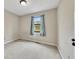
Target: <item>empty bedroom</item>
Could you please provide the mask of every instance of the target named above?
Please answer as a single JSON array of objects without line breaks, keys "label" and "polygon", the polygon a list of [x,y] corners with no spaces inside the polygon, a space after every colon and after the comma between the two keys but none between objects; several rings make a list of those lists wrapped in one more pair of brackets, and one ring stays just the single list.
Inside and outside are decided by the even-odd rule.
[{"label": "empty bedroom", "polygon": [[74,28],[74,0],[4,0],[4,58],[7,59],[75,59],[75,51],[74,53],[75,47],[74,47],[75,45]]}]

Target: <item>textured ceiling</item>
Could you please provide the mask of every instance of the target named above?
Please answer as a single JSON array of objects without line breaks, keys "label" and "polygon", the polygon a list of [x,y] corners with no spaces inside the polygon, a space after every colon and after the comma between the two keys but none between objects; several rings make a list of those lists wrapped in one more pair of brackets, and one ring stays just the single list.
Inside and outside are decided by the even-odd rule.
[{"label": "textured ceiling", "polygon": [[58,6],[59,2],[59,0],[32,0],[32,1],[28,6],[24,6],[20,5],[19,1],[21,0],[4,0],[4,4],[6,4],[4,6],[5,10],[9,11],[19,16],[22,16],[23,15],[32,13],[46,10],[50,9],[55,8]]}]

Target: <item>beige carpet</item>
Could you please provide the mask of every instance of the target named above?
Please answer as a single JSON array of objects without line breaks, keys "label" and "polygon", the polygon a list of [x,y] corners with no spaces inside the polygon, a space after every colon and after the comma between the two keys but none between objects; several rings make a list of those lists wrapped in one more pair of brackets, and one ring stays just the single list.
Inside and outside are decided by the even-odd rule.
[{"label": "beige carpet", "polygon": [[11,43],[5,46],[5,55],[4,53],[5,57],[3,58],[8,59],[60,59],[59,56],[60,58],[58,51],[56,47],[53,47],[39,44],[33,42],[21,41],[17,41],[12,43]]}]

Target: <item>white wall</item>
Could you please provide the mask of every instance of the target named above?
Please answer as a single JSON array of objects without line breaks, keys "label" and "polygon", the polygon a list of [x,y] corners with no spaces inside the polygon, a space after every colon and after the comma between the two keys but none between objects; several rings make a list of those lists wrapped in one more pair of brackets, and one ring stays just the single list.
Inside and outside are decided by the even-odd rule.
[{"label": "white wall", "polygon": [[[30,35],[33,38],[36,39],[37,41],[41,41],[41,42],[49,42],[49,43],[54,44],[56,45],[57,44],[57,9],[52,9],[47,11],[39,12],[38,13],[30,14],[30,15],[25,15],[25,16],[20,17],[20,33],[24,33],[19,37],[22,38],[21,36],[23,35],[23,38],[24,38],[24,35],[25,35],[25,38],[27,38],[26,35]],[[37,15],[45,15],[45,28],[46,28],[46,36],[45,37],[33,37],[30,35],[30,28],[31,28],[31,16],[37,16]],[[23,35],[23,34],[25,34]],[[39,39],[40,38],[40,39]]]},{"label": "white wall", "polygon": [[58,46],[61,53],[64,58],[65,59],[74,59],[74,47],[72,45],[72,40],[70,39],[74,38],[74,0],[61,0],[61,1],[58,8]]},{"label": "white wall", "polygon": [[13,40],[17,39],[18,30],[19,28],[19,20],[18,16],[15,15],[5,10],[4,13],[4,25],[5,31],[4,29],[5,35],[5,41],[4,39],[5,43],[6,43],[10,41],[14,41]]}]

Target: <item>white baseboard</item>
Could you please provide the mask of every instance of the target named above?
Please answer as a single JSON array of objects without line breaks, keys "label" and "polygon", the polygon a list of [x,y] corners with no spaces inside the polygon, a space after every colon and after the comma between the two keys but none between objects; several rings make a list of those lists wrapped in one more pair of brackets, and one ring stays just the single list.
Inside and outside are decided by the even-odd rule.
[{"label": "white baseboard", "polygon": [[35,38],[35,40],[32,38],[28,39],[30,38],[26,39],[20,39],[23,40],[35,42],[42,44],[53,46],[58,46],[56,44],[44,41],[36,40]]},{"label": "white baseboard", "polygon": [[[5,45],[11,42],[16,41],[14,40],[8,40],[10,41],[5,41],[4,44]],[[16,40],[17,40],[17,39],[16,38]]]},{"label": "white baseboard", "polygon": [[60,55],[61,59],[65,59],[64,58],[59,47],[57,47]]}]

